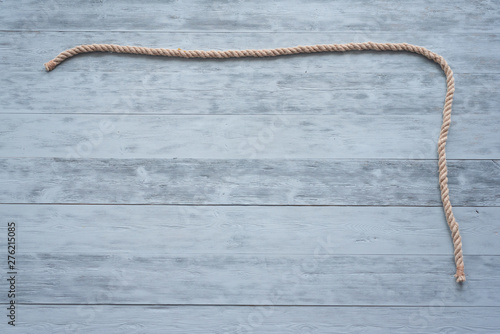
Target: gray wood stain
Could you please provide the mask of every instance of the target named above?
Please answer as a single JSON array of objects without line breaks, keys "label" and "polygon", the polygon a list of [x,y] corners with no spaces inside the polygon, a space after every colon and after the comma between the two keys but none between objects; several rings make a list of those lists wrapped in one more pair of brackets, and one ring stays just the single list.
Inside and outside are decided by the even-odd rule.
[{"label": "gray wood stain", "polygon": [[[0,249],[6,250],[6,221],[18,223],[18,327],[20,333],[157,333],[427,333],[431,332],[498,333],[500,326],[500,235],[500,124],[498,84],[500,72],[499,3],[491,1],[302,1],[157,1],[146,4],[135,0],[75,2],[67,0],[0,1],[0,212]],[[417,55],[376,52],[297,56],[260,60],[187,60],[121,55],[95,54],[75,57],[47,75],[41,65],[63,50],[79,44],[108,43],[191,49],[226,49],[269,48],[322,43],[368,42],[412,42],[445,56],[455,73],[457,87],[448,146],[450,195],[462,233],[468,282],[461,286],[454,283],[453,249],[438,194],[436,148],[445,88],[444,77],[436,65]],[[1,283],[0,304],[5,308],[8,299]],[[11,331],[4,318],[0,323],[0,333]],[[0,280],[5,283],[6,266],[3,262]]]}]

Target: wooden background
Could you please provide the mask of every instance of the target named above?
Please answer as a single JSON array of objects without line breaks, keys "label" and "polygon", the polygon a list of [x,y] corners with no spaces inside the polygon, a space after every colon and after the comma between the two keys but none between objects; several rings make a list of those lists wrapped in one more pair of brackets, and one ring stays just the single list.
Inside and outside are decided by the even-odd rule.
[{"label": "wooden background", "polygon": [[[79,2],[65,0],[27,1],[0,0],[0,199],[2,270],[0,332],[37,333],[399,333],[498,333],[500,329],[500,100],[498,85],[500,78],[500,4],[495,1],[390,1],[386,0],[298,1],[170,1],[98,0]],[[253,60],[185,60],[122,55],[97,54],[77,56],[47,74],[42,65],[61,51],[79,44],[106,43],[189,49],[246,49],[363,41],[411,43],[424,46],[446,57],[456,75],[457,88],[448,147],[450,193],[463,238],[467,278],[465,285],[455,284],[452,243],[439,200],[436,146],[445,91],[444,77],[438,65],[414,54],[372,52],[312,55]],[[6,227],[9,220],[17,223],[17,327],[13,329],[6,325]]]}]

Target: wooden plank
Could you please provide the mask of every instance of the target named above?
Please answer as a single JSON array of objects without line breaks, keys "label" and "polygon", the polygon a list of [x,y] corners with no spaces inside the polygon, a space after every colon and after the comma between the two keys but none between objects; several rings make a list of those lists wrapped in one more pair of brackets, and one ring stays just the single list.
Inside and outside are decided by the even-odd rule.
[{"label": "wooden plank", "polygon": [[[422,65],[419,72],[390,73],[390,67],[382,67],[375,73],[358,72],[355,68],[352,73],[334,73],[325,67],[315,70],[314,59],[309,60],[311,67],[306,63],[299,64],[292,58],[280,60],[273,69],[264,62],[226,62],[222,64],[214,62],[183,62],[167,75],[149,72],[146,68],[144,73],[86,72],[68,72],[72,63],[62,70],[48,74],[40,71],[19,73],[10,69],[4,72],[5,87],[0,92],[1,113],[58,113],[67,114],[90,113],[123,114],[291,114],[307,115],[311,114],[370,115],[408,115],[441,115],[445,91],[443,75],[430,66]],[[500,79],[498,74],[458,74],[456,94],[452,115],[467,115],[476,114],[487,117],[496,117],[500,98],[495,85]],[[110,66],[120,66],[122,58],[118,57]],[[357,58],[369,60],[370,56]],[[57,90],[57,100],[52,94]],[[319,63],[326,61],[320,57]],[[400,59],[402,65],[406,59]]]},{"label": "wooden plank", "polygon": [[[80,159],[12,158],[0,160],[0,203],[56,203],[143,204],[208,204],[263,205],[332,205],[441,206],[441,201],[437,181],[437,162],[430,160],[341,160],[321,159],[315,160],[243,159],[218,160],[214,159]],[[500,202],[500,177],[498,160],[451,160],[449,164],[449,179],[452,202],[455,206],[498,206]]]},{"label": "wooden plank", "polygon": [[[211,50],[275,48],[302,45],[375,41],[380,42],[404,42],[423,46],[443,56],[449,63],[455,73],[482,74],[500,73],[499,35],[495,33],[457,34],[453,32],[440,34],[423,32],[387,32],[374,31],[369,34],[351,32],[291,33],[218,33],[214,32],[184,33],[108,32],[1,32],[0,65],[1,72],[36,72],[47,77],[43,64],[64,50],[81,44],[106,43],[152,47]],[[252,66],[247,70],[258,78],[259,72],[272,73],[271,78],[280,73],[323,73],[323,80],[336,73],[371,73],[430,72],[442,75],[440,67],[436,64],[419,55],[407,53],[379,52],[365,52],[306,55],[262,59],[218,60],[192,60],[143,56],[96,54],[80,55],[62,64],[58,71],[51,72],[50,77],[60,80],[71,72],[122,72],[133,73],[139,78],[147,79],[157,73],[168,77],[176,73],[185,73],[190,68],[197,71],[202,77],[208,74],[231,70],[235,73],[245,71],[245,67]],[[310,79],[307,84],[315,84]],[[179,84],[173,80],[173,85]]]},{"label": "wooden plank", "polygon": [[[167,333],[201,333],[240,334],[247,333],[280,334],[284,333],[297,334],[315,333],[316,334],[357,332],[384,334],[388,332],[401,333],[421,333],[425,332],[456,333],[497,333],[500,323],[498,315],[500,311],[499,307],[465,307],[453,308],[443,307],[438,299],[436,303],[425,308],[411,307],[319,307],[233,307],[223,306],[203,307],[189,306],[185,307],[171,306],[81,306],[25,305],[19,306],[20,315],[17,326],[29,333],[69,333],[73,332],[92,333],[151,333],[160,329]],[[8,330],[3,321],[0,325],[0,330]],[[381,319],[390,319],[390,321],[381,321]]]},{"label": "wooden plank", "polygon": [[[205,304],[256,305],[269,304],[270,299],[274,304],[291,305],[352,305],[423,306],[431,304],[440,293],[446,292],[442,299],[443,306],[500,306],[500,274],[497,269],[500,264],[500,256],[465,256],[468,278],[466,285],[460,285],[455,282],[453,256],[403,255],[335,255],[337,247],[325,236],[308,255],[223,255],[201,254],[192,255],[178,254],[153,255],[144,253],[138,245],[134,254],[74,254],[24,253],[20,248],[16,255],[18,281],[16,299],[18,303],[93,304]],[[7,302],[7,294],[2,294],[0,300],[3,304]],[[3,282],[7,279],[4,270],[1,275]]]},{"label": "wooden plank", "polygon": [[[197,0],[189,4],[177,1],[142,3],[132,0],[78,2],[55,0],[0,1],[0,69],[3,81],[0,100],[0,158],[0,203],[95,203],[99,205],[0,204],[0,216],[19,220],[19,303],[49,302],[62,305],[18,305],[19,331],[39,333],[71,332],[264,333],[400,332],[411,333],[435,332],[498,333],[499,289],[498,207],[500,203],[498,161],[450,161],[451,196],[464,239],[468,281],[461,286],[454,283],[451,245],[440,205],[435,161],[416,161],[411,159],[434,159],[436,133],[444,92],[444,80],[438,66],[418,56],[386,53],[304,56],[252,61],[190,61],[128,56],[91,55],[76,57],[51,74],[44,73],[41,64],[66,48],[85,43],[110,43],[191,49],[241,49],[374,40],[420,44],[446,57],[456,74],[457,88],[448,159],[498,159],[498,76],[500,72],[499,3],[446,0],[442,2],[335,1],[215,2]],[[290,123],[250,161],[237,150],[242,139],[257,137],[274,118],[286,116]],[[106,118],[116,129],[86,153],[67,160],[66,148],[75,149]],[[325,244],[332,245],[316,257],[315,248]],[[357,133],[365,139],[360,145],[350,133]],[[320,133],[330,123],[330,137]],[[0,332],[8,331],[5,322],[0,322]],[[289,305],[263,308],[250,305]],[[101,205],[118,203],[146,205]]]},{"label": "wooden plank", "polygon": [[[391,254],[410,255],[414,254],[449,255],[454,252],[442,209],[438,207],[316,207],[194,206],[62,205],[0,205],[0,215],[4,221],[16,221],[22,253],[33,254],[38,252],[88,255],[133,254],[139,249],[145,254],[217,254],[222,255],[245,254],[293,254],[306,255],[311,253],[326,234],[336,246],[335,253],[351,255],[376,254]],[[455,212],[464,242],[464,253],[468,255],[500,255],[500,245],[498,241],[500,229],[500,208],[456,207]],[[5,226],[1,226],[0,231],[5,230]]]},{"label": "wooden plank", "polygon": [[[376,115],[318,115],[314,116],[282,115],[253,116],[241,115],[210,115],[148,116],[64,115],[0,115],[0,157],[121,158],[202,158],[219,159],[250,158],[310,158],[417,159],[435,159],[437,155],[437,141],[441,123],[441,114],[431,115],[390,115],[383,117]],[[500,125],[500,116],[458,115],[454,118],[453,130],[449,138],[448,159],[500,159],[500,137],[495,135]]]},{"label": "wooden plank", "polygon": [[0,30],[137,30],[160,31],[202,31],[207,30],[228,32],[239,31],[360,31],[368,33],[372,31],[398,31],[409,32],[420,30],[437,34],[443,32],[488,32],[497,31],[499,6],[497,2],[441,1],[437,3],[423,0],[408,2],[389,3],[383,0],[375,0],[368,3],[361,0],[344,0],[333,3],[325,0],[310,1],[306,3],[299,0],[275,1],[271,7],[264,0],[249,3],[215,2],[200,0],[188,3],[173,1],[155,1],[154,5],[132,0],[115,1],[111,3],[104,1],[80,2],[52,0],[41,3],[33,0],[24,2],[22,6],[13,1],[3,1],[0,17]]}]

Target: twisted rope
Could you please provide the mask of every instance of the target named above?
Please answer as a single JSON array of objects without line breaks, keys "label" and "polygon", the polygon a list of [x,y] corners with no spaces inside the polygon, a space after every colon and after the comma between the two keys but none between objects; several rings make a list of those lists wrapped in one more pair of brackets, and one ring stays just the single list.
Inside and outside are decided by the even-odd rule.
[{"label": "twisted rope", "polygon": [[456,270],[456,282],[465,282],[464,267],[461,238],[458,224],[453,214],[449,196],[445,147],[451,121],[451,114],[454,91],[454,79],[452,70],[443,57],[430,51],[426,48],[405,43],[379,43],[367,42],[365,43],[333,44],[291,47],[287,48],[215,51],[186,50],[176,49],[153,48],[104,44],[81,45],[65,51],[59,54],[55,58],[44,64],[47,71],[50,71],[67,59],[79,54],[94,52],[108,52],[184,58],[215,58],[219,59],[253,57],[270,57],[308,53],[337,52],[370,50],[379,51],[404,51],[419,54],[431,60],[440,65],[446,76],[447,89],[443,111],[443,119],[438,144],[438,151],[439,183],[441,191],[441,197],[444,210],[453,241]]}]

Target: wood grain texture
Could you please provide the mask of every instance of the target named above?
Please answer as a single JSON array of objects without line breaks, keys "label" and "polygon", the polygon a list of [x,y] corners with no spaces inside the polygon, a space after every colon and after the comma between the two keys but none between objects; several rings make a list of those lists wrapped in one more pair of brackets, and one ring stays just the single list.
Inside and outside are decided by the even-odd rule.
[{"label": "wood grain texture", "polygon": [[[54,115],[0,115],[0,157],[114,158],[186,158],[207,159],[283,158],[388,159],[435,159],[437,155],[437,141],[442,116],[437,112],[435,115],[387,115],[383,117],[376,115],[318,115],[314,116],[280,115],[253,116],[243,115],[190,115],[160,116]],[[472,115],[460,115],[453,117],[453,128],[447,153],[449,159],[500,159],[500,139],[496,134],[496,129],[500,128],[500,117]],[[52,131],[39,131],[40,127]]]},{"label": "wood grain texture", "polygon": [[[204,69],[197,63],[181,63],[168,74],[151,73],[149,69],[144,73],[107,73],[54,71],[49,74],[40,71],[24,73],[11,72],[3,77],[8,86],[0,92],[1,113],[87,114],[91,113],[114,114],[205,114],[209,115],[220,114],[237,115],[241,114],[352,115],[370,115],[379,116],[404,115],[410,117],[421,115],[440,115],[445,94],[444,77],[435,69],[422,73],[393,73],[385,71],[366,73],[343,73],[329,72],[326,76],[307,64],[298,64],[294,69],[286,63],[296,63],[294,58],[283,59],[273,65],[279,68],[280,72],[259,62],[244,64],[207,63]],[[497,93],[498,74],[456,74],[457,85],[453,115],[479,115],[487,118],[498,117],[497,108],[500,99]],[[398,62],[405,63],[408,59],[403,57]],[[57,90],[57,99],[51,94]],[[87,61],[75,58],[70,61]]]},{"label": "wood grain texture", "polygon": [[[500,3],[493,1],[389,1],[385,0],[241,1],[138,1],[0,0],[0,204],[0,216],[0,234],[5,236],[5,221],[18,222],[18,333],[294,333],[499,333],[500,188],[498,120],[500,60]],[[79,44],[104,43],[207,50],[266,48],[367,41],[412,43],[439,53],[451,64],[457,84],[448,149],[451,200],[462,232],[468,281],[462,285],[455,284],[451,244],[439,197],[435,148],[445,90],[444,78],[438,65],[414,54],[371,52],[288,57],[255,60],[199,61],[120,55],[94,54],[75,57],[48,75],[41,65],[63,50]],[[287,120],[263,146],[271,124]],[[250,141],[262,148],[250,158]],[[5,321],[0,321],[0,333],[9,332]],[[0,292],[0,304],[5,306],[7,296]],[[5,238],[0,237],[0,249],[6,249]]]},{"label": "wood grain texture", "polygon": [[[438,66],[416,55],[384,53],[318,55],[247,61],[191,61],[119,55],[86,55],[73,59],[61,70],[46,74],[40,64],[77,41],[84,43],[96,43],[95,34],[57,33],[4,33],[0,64],[5,76],[6,87],[0,91],[1,113],[48,113],[189,114],[341,114],[348,117],[352,114],[370,114],[380,118],[381,112],[385,115],[440,115],[444,91],[444,79]],[[465,35],[445,35],[438,44],[426,34],[415,33],[414,43],[425,45],[444,55],[451,63],[457,78],[457,88],[453,116],[475,114],[496,120],[499,98],[497,92],[499,53],[494,46],[498,44],[498,36],[494,34]],[[268,47],[293,43],[311,44],[364,38],[350,34],[302,34],[298,36],[287,34],[226,34],[219,42],[220,34],[200,34],[169,34],[168,44],[196,48],[208,48],[207,40],[223,48]],[[101,42],[165,46],[164,34],[126,33],[106,33],[98,35]],[[473,136],[480,142],[488,131]],[[387,34],[378,34],[378,40],[387,40]],[[481,152],[474,145],[473,152]],[[401,35],[406,41],[408,36]]]},{"label": "wood grain texture", "polygon": [[[241,1],[215,2],[199,0],[192,2],[188,5],[177,1],[155,1],[147,4],[134,0],[123,0],[118,2],[96,1],[77,3],[69,0],[61,1],[50,0],[42,3],[32,0],[24,2],[24,6],[18,6],[16,1],[4,1],[2,14],[0,14],[0,29],[9,30],[75,30],[79,31],[100,30],[194,31],[202,31],[207,30],[225,32],[244,31],[365,31],[418,31],[436,32],[436,27],[441,32],[488,32],[498,25],[498,3],[493,1],[457,1],[448,0],[437,3],[424,0],[413,1],[411,5],[375,0],[368,3],[361,0],[346,0],[338,1],[332,6],[330,1],[320,0],[305,2],[298,0],[273,2],[272,6],[263,0],[248,3]],[[52,16],[59,17],[55,21]]]},{"label": "wood grain texture", "polygon": [[[288,305],[351,305],[423,306],[431,304],[445,290],[444,306],[500,306],[500,274],[497,269],[500,264],[500,256],[465,256],[468,278],[466,286],[458,285],[453,278],[455,271],[452,254],[444,256],[414,255],[335,255],[336,245],[329,243],[326,235],[308,255],[274,255],[158,254],[147,254],[142,251],[141,242],[135,244],[136,253],[90,254],[68,253],[49,254],[42,251],[30,254],[19,251],[17,255],[19,281],[16,299],[18,303],[95,304],[164,304],[261,305],[270,303]],[[1,303],[8,302],[7,295],[3,294],[0,298]],[[6,274],[2,272],[2,277],[7,279]]]},{"label": "wood grain texture", "polygon": [[[467,333],[471,334],[484,333],[496,334],[500,325],[498,316],[499,308],[469,307],[450,308],[442,307],[440,301],[427,307],[301,307],[238,307],[216,306],[207,307],[185,306],[117,306],[99,305],[85,308],[81,306],[21,305],[20,309],[25,315],[19,322],[25,333],[69,333],[73,332],[118,334],[125,333],[151,333],[160,329],[165,332],[177,334],[190,333],[207,333],[230,334],[248,333],[277,334],[288,333],[292,334],[363,333],[385,334],[389,332],[398,333]],[[5,328],[4,323],[0,323],[0,330]],[[387,322],[381,322],[380,319],[391,319]]]},{"label": "wood grain texture", "polygon": [[[273,159],[254,160],[244,159],[219,160],[213,159],[89,159],[11,158],[0,160],[0,203],[79,203],[120,204],[197,204],[268,205],[326,205],[441,206],[438,186],[436,160],[397,160]],[[451,160],[449,164],[449,184],[454,206],[498,206],[500,202],[500,168],[497,160]]]},{"label": "wood grain texture", "polygon": [[[192,206],[110,205],[0,205],[0,217],[18,224],[23,254],[32,254],[42,251],[49,254],[83,254],[90,255],[135,254],[139,244],[142,253],[155,255],[164,254],[207,254],[230,255],[239,254],[254,255],[288,254],[303,255],[311,254],[320,240],[328,236],[331,243],[335,245],[335,254],[358,255],[375,254],[379,255],[388,254],[412,255],[416,254],[439,255],[450,255],[453,251],[445,218],[441,207],[319,207],[275,206],[269,207],[247,206]],[[455,211],[464,239],[464,253],[470,255],[500,255],[500,222],[497,218],[500,212],[500,208],[479,208],[457,207]],[[51,240],[45,243],[40,249],[40,240]],[[5,227],[1,226],[0,231],[5,231]]]},{"label": "wood grain texture", "polygon": [[[179,76],[190,73],[190,69],[197,69],[201,77],[214,72],[254,72],[256,78],[262,72],[274,78],[278,77],[280,72],[287,73],[323,73],[322,79],[327,81],[330,74],[345,73],[356,75],[363,73],[434,73],[442,77],[442,72],[438,65],[423,57],[415,54],[371,51],[291,56],[268,59],[210,60],[195,60],[127,55],[92,54],[80,55],[61,65],[57,71],[46,74],[43,64],[61,52],[77,45],[94,43],[132,45],[152,47],[213,50],[240,49],[255,49],[285,47],[300,45],[360,42],[403,42],[423,46],[443,56],[448,62],[455,73],[484,74],[500,73],[499,34],[493,27],[487,27],[494,30],[488,33],[460,34],[449,32],[430,34],[422,31],[402,32],[384,32],[376,31],[369,33],[344,32],[304,33],[285,32],[281,33],[222,33],[210,32],[188,33],[150,33],[137,31],[125,32],[0,32],[2,39],[0,68],[10,70],[7,72],[38,72],[40,77],[63,80],[71,72],[95,72],[100,74],[114,72],[131,73],[142,78],[151,76],[155,73],[167,76],[175,74]],[[307,85],[315,85],[317,80],[306,80]],[[457,89],[461,86],[457,81]]]}]

